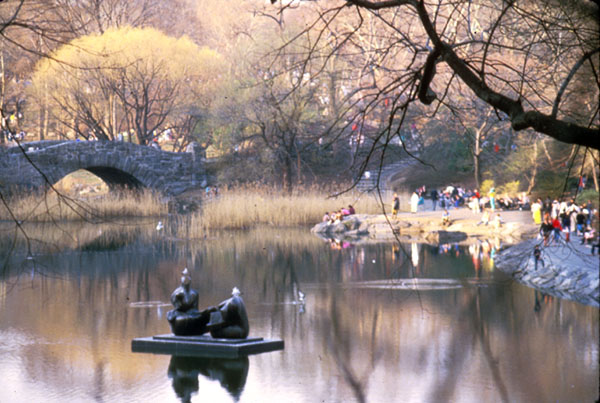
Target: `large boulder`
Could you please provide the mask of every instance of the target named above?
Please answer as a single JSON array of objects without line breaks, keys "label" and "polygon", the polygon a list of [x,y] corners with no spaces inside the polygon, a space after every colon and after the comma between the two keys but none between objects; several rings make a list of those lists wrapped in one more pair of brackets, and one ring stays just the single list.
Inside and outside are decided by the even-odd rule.
[{"label": "large boulder", "polygon": [[448,231],[441,230],[437,231],[432,231],[428,233],[425,237],[426,241],[431,243],[440,244],[455,243],[463,241],[467,239],[467,235],[465,232],[457,231]]},{"label": "large boulder", "polygon": [[[359,232],[360,228],[363,223],[360,218],[354,215],[344,217],[342,221],[335,223],[322,222],[315,225],[311,230],[312,232],[320,234],[340,234],[348,232]],[[364,224],[362,227],[364,228]]]}]

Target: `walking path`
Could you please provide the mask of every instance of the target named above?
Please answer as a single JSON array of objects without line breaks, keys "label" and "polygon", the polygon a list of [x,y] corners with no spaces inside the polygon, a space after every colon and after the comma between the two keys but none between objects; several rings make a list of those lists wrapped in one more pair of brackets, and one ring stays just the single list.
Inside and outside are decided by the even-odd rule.
[{"label": "walking path", "polygon": [[[398,177],[403,175],[409,168],[419,162],[415,159],[403,153],[402,159],[393,163],[383,166],[380,173],[378,170],[371,170],[366,176],[364,173],[357,185],[357,189],[364,192],[369,192],[375,190],[377,183],[377,178],[379,174],[379,186],[382,194],[387,200],[393,191],[393,184],[399,181]],[[418,157],[418,152],[414,154]]]}]

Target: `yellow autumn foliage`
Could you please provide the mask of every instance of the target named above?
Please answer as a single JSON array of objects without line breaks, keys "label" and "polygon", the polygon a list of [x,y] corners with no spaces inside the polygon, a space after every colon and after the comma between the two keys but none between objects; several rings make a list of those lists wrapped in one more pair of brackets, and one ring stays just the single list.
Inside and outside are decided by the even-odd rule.
[{"label": "yellow autumn foliage", "polygon": [[39,61],[33,76],[31,91],[34,98],[50,103],[50,107],[73,117],[94,113],[99,121],[111,111],[111,102],[118,98],[125,115],[128,105],[139,104],[141,99],[149,98],[148,104],[161,113],[184,113],[197,105],[205,105],[215,94],[224,63],[219,53],[211,49],[197,45],[187,37],[173,38],[153,28],[137,28],[125,27],[110,29],[101,34],[88,35],[78,38],[56,50],[50,57]]}]

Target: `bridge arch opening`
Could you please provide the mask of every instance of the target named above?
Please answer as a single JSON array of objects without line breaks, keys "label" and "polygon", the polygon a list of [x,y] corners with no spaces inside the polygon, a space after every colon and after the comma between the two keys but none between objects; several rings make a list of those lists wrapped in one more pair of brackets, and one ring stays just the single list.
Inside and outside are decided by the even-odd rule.
[{"label": "bridge arch opening", "polygon": [[122,189],[132,189],[137,190],[143,187],[142,183],[132,175],[123,171],[109,167],[93,166],[95,167],[87,167],[70,173],[57,182],[55,186],[65,192],[82,195],[91,194],[99,195],[109,193],[107,192]]},{"label": "bridge arch opening", "polygon": [[144,187],[142,183],[132,175],[124,171],[115,168],[107,167],[97,166],[95,167],[87,167],[85,169],[103,180],[108,186],[112,190],[125,188],[130,189],[140,189]]}]

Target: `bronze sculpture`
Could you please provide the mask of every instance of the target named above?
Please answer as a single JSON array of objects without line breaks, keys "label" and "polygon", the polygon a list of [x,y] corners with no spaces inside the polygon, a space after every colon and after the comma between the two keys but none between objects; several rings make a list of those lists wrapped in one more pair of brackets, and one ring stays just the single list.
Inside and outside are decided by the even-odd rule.
[{"label": "bronze sculpture", "polygon": [[227,338],[231,339],[246,338],[249,332],[249,323],[244,303],[241,297],[241,292],[235,286],[232,291],[232,297],[222,302],[215,311],[211,313],[210,322],[207,326],[209,329],[212,337],[217,338]]},{"label": "bronze sculpture", "polygon": [[182,273],[181,284],[178,288],[174,290],[171,296],[171,301],[175,309],[172,310],[167,313],[167,319],[171,326],[172,332],[176,335],[202,335],[208,331],[207,327],[210,317],[210,313],[217,309],[213,307],[206,309],[202,312],[198,310],[198,295],[197,291],[191,288],[191,277],[186,267]]},{"label": "bronze sculpture", "polygon": [[198,310],[198,292],[191,288],[191,277],[187,268],[182,272],[181,285],[171,294],[171,301],[175,309],[167,312],[167,319],[174,335],[180,336],[203,335],[209,331],[213,338],[239,339],[247,338],[249,331],[249,323],[244,303],[241,297],[241,293],[235,286],[232,292],[232,297],[224,301],[216,307],[209,307],[202,311]]}]

